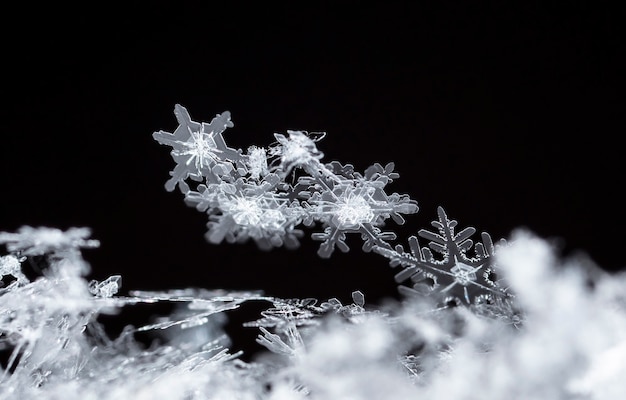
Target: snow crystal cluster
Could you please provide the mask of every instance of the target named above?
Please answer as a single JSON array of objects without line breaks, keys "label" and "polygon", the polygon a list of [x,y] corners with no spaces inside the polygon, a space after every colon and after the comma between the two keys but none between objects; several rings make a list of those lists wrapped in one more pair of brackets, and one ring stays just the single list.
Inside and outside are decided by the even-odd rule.
[{"label": "snow crystal cluster", "polygon": [[[275,135],[276,141],[266,148],[252,146],[245,151],[228,147],[222,134],[232,125],[228,111],[218,115],[209,123],[193,122],[184,106],[175,106],[178,126],[173,133],[161,131],[152,134],[157,143],[170,146],[175,165],[165,186],[169,192],[179,188],[187,204],[208,215],[206,238],[210,243],[255,241],[261,249],[298,246],[305,228],[313,230],[312,239],[320,241],[319,256],[330,257],[336,248],[347,253],[346,236],[354,233],[362,239],[364,251],[374,253],[372,263],[383,257],[394,270],[401,301],[376,307],[366,305],[364,293],[354,291],[350,305],[335,299],[281,299],[256,291],[231,292],[218,289],[174,289],[163,292],[130,291],[128,296],[118,295],[122,277],[115,275],[101,282],[86,279],[91,269],[80,250],[100,246],[87,228],[60,229],[24,227],[14,233],[0,231],[0,243],[7,250],[0,258],[0,350],[3,354],[0,372],[0,399],[266,399],[270,400],[339,399],[613,399],[626,397],[626,276],[606,273],[584,259],[559,260],[548,243],[526,231],[514,231],[510,239],[494,242],[486,232],[475,242],[475,228],[456,229],[458,224],[440,207],[431,230],[421,229],[403,244],[393,244],[397,235],[383,228],[390,221],[403,225],[405,215],[418,212],[418,205],[409,196],[385,191],[388,184],[398,177],[393,164],[374,164],[361,173],[348,164],[325,162],[316,144],[325,134],[294,131]],[[259,302],[268,306],[242,329],[258,329],[257,342],[267,349],[252,361],[244,361],[223,330],[227,314],[247,302]],[[161,303],[174,305],[176,311],[139,328],[131,325],[112,338],[98,317],[134,307]],[[152,332],[161,339],[147,346],[136,337],[143,332]],[[24,272],[27,264],[37,271],[37,277]]]}]

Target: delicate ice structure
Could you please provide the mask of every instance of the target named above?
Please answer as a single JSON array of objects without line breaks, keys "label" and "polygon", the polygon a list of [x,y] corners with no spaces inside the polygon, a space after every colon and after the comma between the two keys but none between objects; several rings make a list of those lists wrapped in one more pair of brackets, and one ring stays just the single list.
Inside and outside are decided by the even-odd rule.
[{"label": "delicate ice structure", "polygon": [[[227,147],[221,135],[226,126],[232,126],[227,112],[205,125],[191,121],[184,107],[175,107],[180,125],[174,134],[159,131],[154,138],[173,147],[172,155],[177,163],[166,187],[171,191],[178,184],[188,204],[209,214],[209,242],[254,240],[263,248],[297,245],[298,227],[320,224],[324,232],[312,236],[321,241],[320,256],[329,257],[335,247],[345,251],[345,234],[360,233],[365,249],[386,257],[393,268],[401,268],[395,280],[412,282],[399,288],[404,300],[375,307],[367,304],[364,292],[352,292],[352,304],[343,304],[337,299],[281,299],[255,291],[226,291],[218,289],[174,289],[162,292],[130,291],[128,296],[118,295],[122,277],[116,274],[100,282],[85,280],[90,268],[81,255],[81,248],[97,247],[88,229],[20,228],[17,233],[0,232],[0,242],[7,250],[0,258],[0,399],[164,399],[183,400],[228,399],[256,400],[485,399],[613,399],[626,398],[626,274],[609,274],[581,259],[560,261],[547,242],[525,231],[514,232],[510,240],[494,243],[486,232],[473,244],[474,227],[455,232],[457,224],[440,207],[433,231],[421,229],[417,235],[429,243],[423,248],[415,235],[408,239],[409,250],[389,243],[396,235],[380,230],[388,218],[403,224],[403,215],[417,212],[417,204],[404,195],[387,194],[383,188],[397,177],[392,164],[371,166],[362,176],[349,165],[321,163],[322,154],[314,146],[319,137],[298,131],[276,136],[279,143],[268,149],[250,148],[246,154]],[[240,349],[233,349],[223,327],[228,316],[247,301],[268,304],[257,319],[244,323],[243,329],[258,329],[257,342],[268,350],[249,361],[242,361]],[[98,316],[141,304],[147,307],[160,303],[174,304],[175,311],[141,327],[127,326],[118,337],[110,337]],[[21,267],[35,259],[42,265],[41,276],[28,278]],[[149,332],[157,339],[146,345],[137,335]],[[299,174],[294,186],[285,182],[288,174]],[[190,188],[187,178],[198,183]]]},{"label": "delicate ice structure", "polygon": [[28,278],[22,273],[21,266],[21,262],[25,260],[25,258],[18,259],[18,257],[12,255],[0,256],[0,280],[7,276],[11,276],[16,279],[18,284],[23,284],[28,282]]},{"label": "delicate ice structure", "polygon": [[[471,304],[492,304],[497,301],[508,302],[511,296],[503,280],[498,277],[493,257],[496,247],[488,233],[482,233],[482,243],[474,243],[470,238],[477,231],[470,226],[455,234],[456,221],[449,219],[443,208],[438,208],[438,220],[431,223],[439,231],[436,233],[423,229],[418,232],[419,236],[429,240],[428,247],[420,247],[418,238],[414,236],[409,237],[410,254],[399,244],[393,249],[386,247],[375,247],[375,251],[388,258],[392,267],[402,266],[402,271],[396,274],[396,282],[403,282],[408,279],[412,282],[411,288],[400,286],[399,290],[406,295],[436,295],[443,304],[458,303]],[[505,241],[501,240],[499,246],[506,245]],[[472,256],[467,252],[472,250],[476,253]],[[434,256],[433,251],[439,255]]]},{"label": "delicate ice structure", "polygon": [[174,111],[180,126],[172,133],[163,131],[155,132],[152,137],[160,143],[172,147],[171,155],[177,164],[165,186],[168,191],[173,191],[177,183],[183,194],[190,189],[184,181],[188,178],[198,181],[206,177],[210,179],[218,179],[218,174],[226,173],[231,167],[231,163],[241,159],[240,154],[234,150],[227,147],[222,135],[225,129],[233,126],[228,111],[218,115],[209,123],[199,123],[192,121],[186,109],[177,104]]},{"label": "delicate ice structure", "polygon": [[[226,127],[233,127],[228,111],[214,118],[210,124],[193,122],[184,106],[177,105],[174,110],[180,126],[171,134],[162,130],[152,135],[159,143],[173,147],[172,156],[177,163],[165,187],[171,192],[177,184],[184,194],[186,203],[209,215],[208,231],[206,237],[209,242],[218,244],[225,240],[229,242],[242,242],[252,239],[263,249],[284,246],[295,248],[302,233],[296,226],[321,223],[323,232],[312,234],[313,238],[322,242],[318,255],[329,258],[336,247],[345,252],[348,248],[345,238],[346,233],[359,233],[364,241],[363,249],[369,251],[375,246],[388,246],[386,241],[395,239],[394,232],[383,232],[379,229],[389,217],[399,224],[405,223],[402,214],[417,213],[417,203],[406,195],[386,194],[384,187],[398,177],[391,162],[384,167],[376,163],[361,174],[354,171],[352,166],[335,162],[322,164],[323,153],[317,149],[316,144],[325,134],[289,130],[286,135],[275,133],[277,142],[266,150],[252,145],[246,153],[228,147],[222,135]],[[292,185],[285,179],[297,169],[305,173]],[[188,178],[199,183],[190,188]]]}]

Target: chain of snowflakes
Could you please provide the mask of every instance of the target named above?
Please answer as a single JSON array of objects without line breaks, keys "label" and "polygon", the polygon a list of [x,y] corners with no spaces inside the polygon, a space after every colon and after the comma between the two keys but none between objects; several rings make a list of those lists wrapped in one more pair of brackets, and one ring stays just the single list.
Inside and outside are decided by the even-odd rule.
[{"label": "chain of snowflakes", "polygon": [[438,220],[432,223],[438,232],[420,230],[418,235],[429,240],[428,246],[421,249],[416,236],[409,237],[410,253],[402,247],[389,245],[397,234],[381,229],[390,218],[397,224],[405,224],[404,215],[417,213],[419,205],[406,194],[386,193],[385,187],[400,176],[394,171],[394,164],[374,164],[361,173],[355,171],[353,165],[336,162],[322,163],[323,154],[316,145],[326,134],[287,130],[287,134],[274,133],[276,141],[267,148],[252,146],[245,151],[228,147],[223,136],[225,129],[233,126],[229,111],[216,115],[210,123],[193,121],[185,107],[176,104],[174,112],[179,124],[173,133],[162,131],[154,132],[153,137],[158,143],[172,147],[171,155],[176,163],[165,186],[167,191],[174,191],[177,186],[184,195],[186,204],[208,214],[206,239],[212,243],[241,243],[253,239],[262,250],[278,247],[296,248],[303,233],[299,226],[313,227],[319,225],[322,230],[312,233],[312,239],[322,242],[317,253],[326,259],[337,249],[347,253],[346,234],[360,234],[365,252],[373,251],[388,258],[392,267],[402,266],[395,279],[400,283],[410,281],[409,285],[399,287],[404,295],[436,295],[446,304],[492,303],[511,297],[502,282],[498,281],[492,256],[496,248],[488,234],[482,233],[482,242],[475,246],[470,237],[475,232],[475,228],[467,228],[455,235],[456,221],[449,219],[442,207],[438,212]]}]

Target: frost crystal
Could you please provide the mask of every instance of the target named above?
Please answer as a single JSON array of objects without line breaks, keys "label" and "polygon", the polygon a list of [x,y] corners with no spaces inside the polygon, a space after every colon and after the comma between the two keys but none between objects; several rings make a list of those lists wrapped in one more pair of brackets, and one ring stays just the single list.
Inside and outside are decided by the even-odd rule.
[{"label": "frost crystal", "polygon": [[345,252],[349,250],[344,240],[346,233],[359,233],[364,241],[363,249],[368,252],[375,246],[388,246],[387,241],[395,239],[394,232],[382,232],[380,228],[390,216],[397,224],[404,224],[404,218],[400,215],[416,213],[418,209],[416,202],[407,196],[394,193],[390,195],[384,191],[385,186],[398,176],[393,170],[395,165],[391,163],[383,167],[378,163],[366,170],[364,175],[355,172],[349,167],[334,163],[329,166],[334,171],[327,179],[313,178],[314,179],[302,178],[299,184],[306,185],[308,190],[307,197],[312,220],[321,222],[325,233],[313,233],[313,239],[323,241],[318,254],[323,257],[329,257],[336,247]]}]

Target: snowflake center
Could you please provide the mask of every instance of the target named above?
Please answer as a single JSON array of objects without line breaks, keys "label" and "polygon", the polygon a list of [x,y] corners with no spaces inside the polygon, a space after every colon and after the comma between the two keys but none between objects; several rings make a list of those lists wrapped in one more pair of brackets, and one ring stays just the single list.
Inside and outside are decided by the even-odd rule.
[{"label": "snowflake center", "polygon": [[281,161],[285,164],[304,165],[315,158],[319,158],[319,154],[317,154],[317,149],[313,140],[301,132],[294,131],[289,131],[289,139],[285,140],[281,140],[282,148],[282,152]]},{"label": "snowflake center", "polygon": [[260,223],[263,216],[263,210],[259,206],[255,200],[248,199],[244,198],[238,198],[233,205],[231,209],[232,214],[233,218],[238,225],[252,226],[256,226]]},{"label": "snowflake center", "polygon": [[476,276],[474,268],[468,265],[463,263],[458,262],[454,267],[449,270],[454,274],[456,282],[464,286],[476,280]]},{"label": "snowflake center", "polygon": [[207,166],[218,158],[216,153],[222,152],[216,148],[214,140],[208,135],[202,132],[191,132],[191,136],[189,141],[182,143],[186,149],[177,153],[180,155],[189,155],[190,157],[187,161],[187,165],[194,161],[196,168],[201,169]]},{"label": "snowflake center", "polygon": [[335,212],[337,219],[341,225],[356,225],[369,222],[373,219],[374,214],[367,200],[360,196],[355,196],[349,195],[345,198],[344,202],[339,204]]}]

